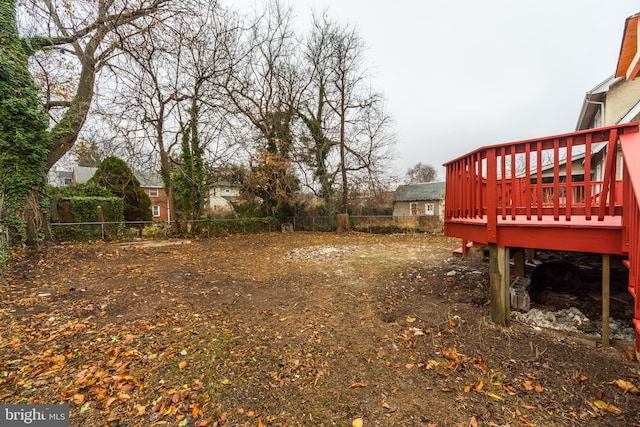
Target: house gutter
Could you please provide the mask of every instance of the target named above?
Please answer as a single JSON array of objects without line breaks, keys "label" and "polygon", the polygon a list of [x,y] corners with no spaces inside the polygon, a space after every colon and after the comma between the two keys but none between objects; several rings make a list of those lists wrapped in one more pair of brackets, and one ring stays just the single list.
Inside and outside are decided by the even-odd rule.
[{"label": "house gutter", "polygon": [[595,101],[591,101],[587,99],[585,99],[585,103],[598,105],[600,106],[601,116],[601,123],[599,127],[603,127],[606,125],[605,122],[605,103],[603,102]]}]

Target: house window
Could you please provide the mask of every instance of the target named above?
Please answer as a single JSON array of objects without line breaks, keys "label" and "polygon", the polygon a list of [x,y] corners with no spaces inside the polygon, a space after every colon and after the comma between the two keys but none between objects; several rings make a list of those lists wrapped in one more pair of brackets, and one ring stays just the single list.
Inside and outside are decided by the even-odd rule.
[{"label": "house window", "polygon": [[152,197],[158,197],[158,189],[156,188],[150,188],[149,191],[149,196]]},{"label": "house window", "polygon": [[418,204],[414,202],[415,203],[410,203],[410,208],[409,215],[412,216],[417,216]]},{"label": "house window", "polygon": [[152,207],[152,211],[153,217],[160,217],[160,206],[156,205],[155,205],[153,206]]},{"label": "house window", "polygon": [[230,192],[230,188],[225,188],[225,192],[228,193]]},{"label": "house window", "polygon": [[434,203],[425,203],[425,215],[428,215],[433,216],[435,212],[435,208]]}]

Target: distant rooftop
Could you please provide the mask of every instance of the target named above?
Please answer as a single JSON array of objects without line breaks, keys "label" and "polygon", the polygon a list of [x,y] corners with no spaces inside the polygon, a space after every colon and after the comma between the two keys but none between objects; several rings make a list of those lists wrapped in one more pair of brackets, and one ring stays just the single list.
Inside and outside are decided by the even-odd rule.
[{"label": "distant rooftop", "polygon": [[445,192],[445,182],[431,182],[429,183],[423,183],[404,185],[399,186],[392,196],[392,201],[397,202],[417,201],[428,200],[440,200],[444,198]]}]

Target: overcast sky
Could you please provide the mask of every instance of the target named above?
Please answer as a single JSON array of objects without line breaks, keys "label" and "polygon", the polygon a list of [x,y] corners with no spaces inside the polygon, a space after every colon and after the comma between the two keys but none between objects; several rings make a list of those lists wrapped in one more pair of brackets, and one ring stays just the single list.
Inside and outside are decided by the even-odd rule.
[{"label": "overcast sky", "polygon": [[[443,163],[481,146],[570,132],[575,128],[585,93],[614,73],[622,38],[625,18],[640,11],[638,0],[480,0],[301,0],[289,2],[295,7],[297,20],[303,31],[309,27],[311,12],[327,10],[332,19],[356,25],[367,44],[367,63],[374,77],[374,85],[384,93],[397,127],[397,158],[393,167],[400,175],[418,162],[434,165],[443,179]],[[247,12],[264,1],[234,0],[229,3]]]}]

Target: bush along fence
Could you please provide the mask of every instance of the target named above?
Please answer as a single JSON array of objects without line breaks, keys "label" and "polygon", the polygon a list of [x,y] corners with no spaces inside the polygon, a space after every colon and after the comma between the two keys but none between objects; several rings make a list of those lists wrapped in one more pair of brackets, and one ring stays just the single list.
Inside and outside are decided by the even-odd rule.
[{"label": "bush along fence", "polygon": [[[421,233],[439,233],[443,232],[443,222],[436,217],[430,216],[350,216],[349,219],[352,230],[362,232],[377,234],[408,233],[420,232]],[[336,217],[323,216],[321,217],[302,217],[288,218],[287,221],[292,224],[292,228],[297,231],[336,231]]]},{"label": "bush along fence", "polygon": [[169,223],[163,222],[137,221],[99,222],[80,222],[76,223],[66,222],[51,223],[52,232],[54,237],[60,242],[102,240],[115,240],[135,238],[202,237],[213,237],[237,234],[250,234],[280,230],[280,221],[275,218],[268,217],[264,218],[230,219],[209,219],[185,221],[180,221],[180,236],[175,236]]}]

